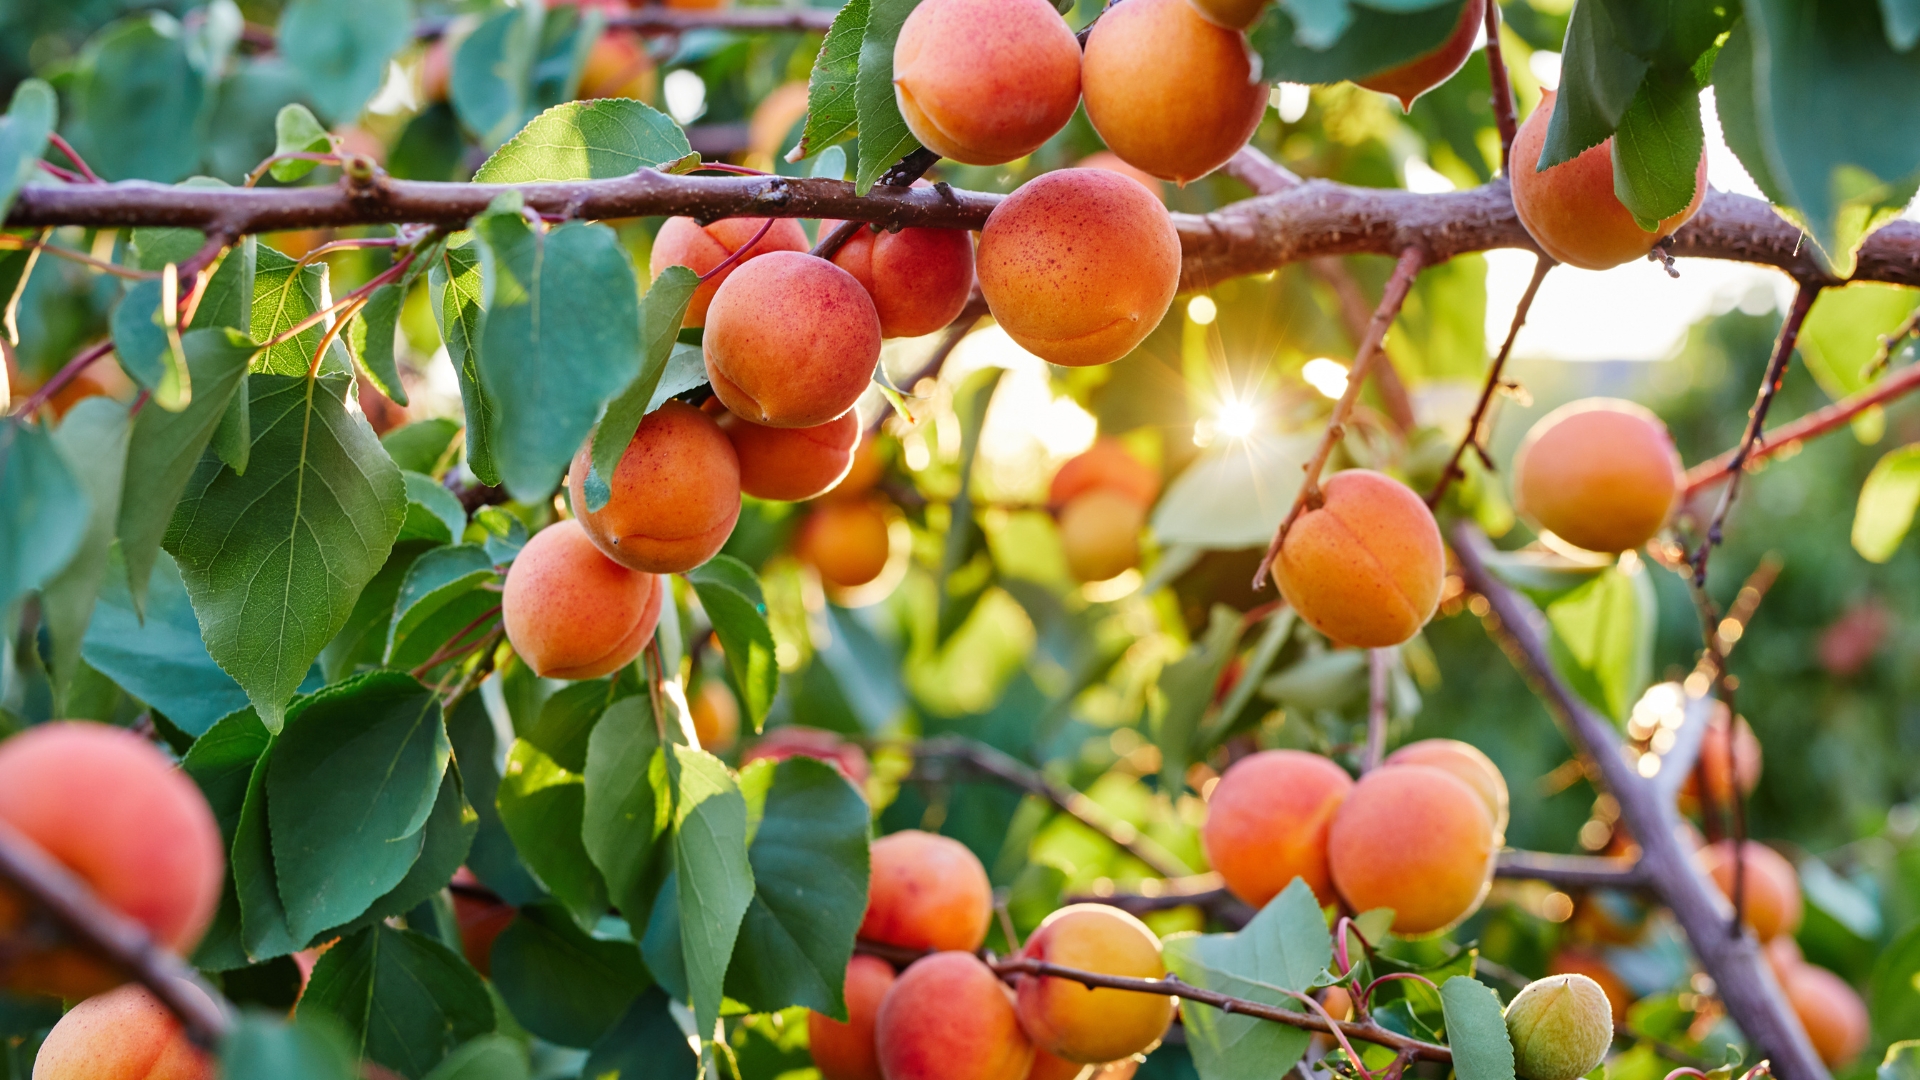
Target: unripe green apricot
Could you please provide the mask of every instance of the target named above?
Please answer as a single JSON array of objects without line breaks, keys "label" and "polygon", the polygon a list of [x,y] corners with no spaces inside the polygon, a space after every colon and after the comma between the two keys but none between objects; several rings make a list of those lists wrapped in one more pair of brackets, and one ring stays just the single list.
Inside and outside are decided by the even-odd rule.
[{"label": "unripe green apricot", "polygon": [[1524,1080],[1579,1080],[1602,1062],[1613,1038],[1612,1012],[1604,990],[1592,979],[1576,973],[1543,978],[1528,985],[1506,1006],[1505,1019],[1513,1049],[1516,1074]]}]

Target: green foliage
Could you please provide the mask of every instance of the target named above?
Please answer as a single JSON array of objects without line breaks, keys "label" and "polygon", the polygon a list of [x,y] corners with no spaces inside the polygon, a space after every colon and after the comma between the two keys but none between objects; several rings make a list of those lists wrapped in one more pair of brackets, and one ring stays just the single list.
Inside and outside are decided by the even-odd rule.
[{"label": "green foliage", "polygon": [[[1164,944],[1168,969],[1187,983],[1224,994],[1298,1011],[1306,1007],[1280,990],[1305,991],[1317,983],[1332,959],[1332,944],[1319,908],[1306,884],[1298,878],[1238,933],[1171,937]],[[1266,1075],[1283,1065],[1290,1067],[1307,1050],[1308,1036],[1305,1031],[1189,1002],[1183,1008],[1190,1048],[1201,1080],[1234,1080]]]},{"label": "green foliage", "polygon": [[320,113],[335,122],[355,117],[384,81],[389,60],[411,39],[412,5],[406,0],[291,0],[282,10],[276,35],[288,64],[299,74]]},{"label": "green foliage", "polygon": [[[895,43],[905,20],[919,0],[870,0],[860,44],[858,70],[853,94],[859,140],[854,182],[856,191],[864,195],[887,169],[920,146],[900,113],[893,83],[893,57]],[[833,93],[832,83],[821,87],[823,93]]]},{"label": "green foliage", "polygon": [[796,154],[804,158],[855,137],[859,123],[856,93],[863,41],[870,10],[869,0],[849,0],[836,15],[811,70],[808,91],[808,112]]},{"label": "green foliage", "polygon": [[757,731],[767,713],[778,685],[779,672],[774,657],[775,642],[765,616],[765,604],[760,585],[750,568],[727,555],[719,555],[687,575],[720,641],[729,669],[746,705],[748,717]]},{"label": "green foliage", "polygon": [[302,1006],[327,1013],[345,1026],[359,1053],[410,1078],[424,1077],[456,1046],[495,1029],[494,1005],[478,975],[448,948],[421,934],[377,924],[341,940],[316,963]]},{"label": "green foliage", "polygon": [[20,83],[15,89],[6,114],[0,121],[0,215],[9,208],[20,187],[38,172],[37,164],[47,143],[48,134],[54,129],[58,104],[52,90],[43,81],[30,79]]},{"label": "green foliage", "polygon": [[1324,83],[1361,79],[1376,75],[1431,52],[1445,42],[1459,21],[1466,0],[1414,0],[1410,2],[1350,4],[1343,0],[1291,0],[1273,4],[1249,32],[1250,45],[1262,60],[1262,77],[1282,81]]},{"label": "green foliage", "polygon": [[571,102],[552,107],[531,121],[487,159],[473,177],[479,183],[507,183],[611,178],[628,175],[642,168],[681,173],[700,160],[688,145],[686,135],[670,118],[642,103],[627,98]]},{"label": "green foliage", "polygon": [[687,267],[669,266],[654,280],[640,301],[639,312],[641,346],[639,372],[608,404],[592,435],[591,468],[583,484],[589,510],[600,510],[612,495],[609,480],[647,412],[659,406],[656,397],[685,314],[698,283],[698,277]]},{"label": "green foliage", "polygon": [[1858,508],[1853,522],[1852,543],[1856,551],[1871,562],[1884,563],[1892,557],[1910,528],[1916,508],[1920,508],[1920,449],[1910,446],[1891,451],[1878,462],[1861,487]]},{"label": "green foliage", "polygon": [[1514,1073],[1514,1055],[1498,997],[1486,986],[1470,976],[1457,974],[1440,985],[1448,1043],[1454,1054],[1455,1073],[1462,1080],[1512,1080]]}]

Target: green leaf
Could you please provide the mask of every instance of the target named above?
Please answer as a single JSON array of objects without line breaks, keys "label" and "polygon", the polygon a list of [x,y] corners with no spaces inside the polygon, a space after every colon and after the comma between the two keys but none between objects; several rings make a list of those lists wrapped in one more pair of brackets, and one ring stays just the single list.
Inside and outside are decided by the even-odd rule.
[{"label": "green leaf", "polygon": [[278,728],[286,703],[315,658],[346,621],[361,590],[384,564],[405,515],[404,483],[363,418],[348,412],[343,401],[353,382],[344,375],[314,379],[256,374],[250,378],[254,465],[241,477],[216,461],[203,462],[191,480],[168,531],[167,545],[178,561],[211,655],[248,691],[269,728]]},{"label": "green leaf", "polygon": [[125,371],[138,383],[152,392],[154,403],[169,411],[178,412],[191,402],[191,375],[183,355],[174,351],[171,337],[162,322],[163,282],[154,278],[133,283],[111,314],[110,325],[115,353]]},{"label": "green leaf", "polygon": [[504,484],[521,501],[540,501],[553,491],[608,400],[639,373],[639,307],[632,265],[614,233],[605,226],[570,223],[539,235],[517,211],[487,214],[474,225],[483,263],[484,317],[479,350],[479,368],[488,399],[497,405],[495,450]]},{"label": "green leaf", "polygon": [[400,469],[437,477],[447,465],[450,451],[461,430],[459,422],[443,417],[436,417],[415,421],[390,431],[381,437],[382,444]]},{"label": "green leaf", "polygon": [[144,602],[144,620],[128,589],[119,549],[109,555],[108,571],[82,645],[82,655],[88,664],[167,717],[170,722],[191,736],[199,736],[219,719],[248,707],[246,692],[209,656],[175,560],[161,551],[150,573],[151,589]]},{"label": "green leaf", "polygon": [[1616,10],[1628,6],[1633,0],[1590,0],[1576,5],[1568,27],[1560,84],[1537,166],[1541,170],[1570,160],[1607,139],[1617,129],[1652,64],[1628,38],[1634,31],[1631,12]]},{"label": "green leaf", "polygon": [[719,555],[686,575],[718,635],[729,669],[745,703],[753,729],[759,730],[778,688],[779,670],[774,657],[774,642],[765,611],[765,605],[759,582],[747,566],[728,555]]},{"label": "green leaf", "polygon": [[487,147],[500,146],[521,124],[527,110],[532,72],[541,45],[541,30],[545,5],[529,4],[496,12],[479,25],[461,43],[453,59],[450,83],[450,101],[462,124]]},{"label": "green leaf", "polygon": [[[1332,944],[1324,919],[1309,887],[1297,878],[1239,933],[1168,937],[1163,946],[1168,970],[1188,983],[1261,1003],[1297,1010],[1303,1006],[1279,990],[1304,991],[1318,981],[1332,958]],[[1196,1005],[1183,1010],[1191,1050],[1200,1080],[1256,1080],[1289,1069],[1307,1049],[1308,1032],[1247,1016],[1224,1013],[1212,1007]]]},{"label": "green leaf", "polygon": [[461,773],[451,765],[443,776],[432,809],[422,830],[423,840],[418,858],[397,885],[370,904],[366,911],[338,931],[323,932],[322,938],[347,933],[378,921],[407,913],[441,893],[469,854],[479,826],[478,814],[464,796]]},{"label": "green leaf", "polygon": [[[250,316],[250,333],[256,343],[264,343],[276,338],[326,306],[327,284],[327,265],[321,261],[299,266],[295,260],[263,244],[256,248],[256,269]],[[309,370],[329,321],[323,320],[263,352],[253,370],[277,375],[304,376]],[[343,345],[337,339],[329,346],[328,363],[322,366],[322,373],[349,371]]]},{"label": "green leaf", "polygon": [[1492,989],[1470,976],[1457,975],[1443,982],[1440,989],[1448,1043],[1454,1054],[1454,1071],[1459,1080],[1514,1080],[1513,1053],[1499,999]]},{"label": "green leaf", "polygon": [[1293,13],[1279,4],[1272,5],[1249,32],[1249,44],[1262,59],[1261,74],[1264,79],[1321,84],[1369,77],[1394,68],[1436,49],[1448,39],[1459,20],[1465,0],[1447,0],[1438,6],[1407,12],[1380,11],[1376,6],[1351,6],[1345,12],[1351,23],[1332,45],[1317,47],[1309,43],[1325,24],[1303,27]]},{"label": "green leaf", "polygon": [[643,103],[631,99],[611,98],[567,102],[544,111],[490,156],[474,175],[475,182],[504,184],[617,178],[648,168],[671,173],[685,171],[700,160],[690,147],[684,132],[671,118]]},{"label": "green leaf", "polygon": [[405,295],[404,289],[395,283],[376,288],[352,325],[355,352],[367,377],[381,393],[396,404],[404,406],[410,403],[395,360],[395,329]]},{"label": "green leaf", "polygon": [[478,830],[467,858],[467,866],[510,905],[526,904],[541,896],[541,890],[524,867],[502,823],[495,803],[501,778],[496,756],[498,737],[482,693],[463,694],[448,717],[449,734],[468,799],[478,816]]},{"label": "green leaf", "polygon": [[271,740],[252,770],[231,849],[231,866],[237,895],[244,952],[255,961],[286,955],[303,947],[307,942],[293,939],[280,896],[274,863],[267,802],[267,788],[271,762]]},{"label": "green leaf", "polygon": [[1787,199],[1771,172],[1760,130],[1754,73],[1753,34],[1749,23],[1744,19],[1735,25],[1716,57],[1712,75],[1717,113],[1726,142],[1750,177],[1770,202],[1784,205]]},{"label": "green leaf", "polygon": [[1209,626],[1203,637],[1182,657],[1164,667],[1158,685],[1167,702],[1154,735],[1162,754],[1161,787],[1170,794],[1184,792],[1186,771],[1193,755],[1195,736],[1228,662],[1232,660],[1244,627],[1238,611],[1219,603],[1211,609]]},{"label": "green leaf", "polygon": [[859,139],[855,186],[857,194],[866,195],[877,179],[902,157],[920,148],[900,112],[893,82],[893,58],[895,46],[902,25],[919,0],[870,0],[868,17],[859,50],[854,99]]},{"label": "green leaf", "polygon": [[480,977],[456,954],[427,936],[377,924],[340,941],[319,959],[301,1003],[301,1012],[311,1008],[325,1011],[344,1023],[359,1053],[408,1077],[422,1077],[458,1045],[494,1029],[494,1006]]},{"label": "green leaf", "polygon": [[584,926],[595,925],[608,907],[608,887],[596,868],[582,839],[585,788],[582,775],[563,769],[535,745],[522,738],[513,743],[496,797],[499,815],[528,870]]},{"label": "green leaf", "polygon": [[1876,1080],[1915,1080],[1920,1077],[1920,1040],[1908,1040],[1891,1043],[1888,1047],[1883,1061],[1876,1071]]},{"label": "green leaf", "polygon": [[[327,131],[304,104],[291,103],[281,107],[275,118],[275,155],[302,153],[326,154],[332,151],[332,142]],[[270,167],[269,172],[273,179],[282,183],[290,183],[305,176],[318,166],[311,160],[290,159],[276,162]],[[295,13],[296,5],[289,5],[282,19]]]},{"label": "green leaf", "polygon": [[16,87],[7,112],[0,120],[0,220],[4,218],[21,186],[39,174],[38,164],[56,122],[58,103],[53,90],[44,81],[28,78]]},{"label": "green leaf", "polygon": [[649,696],[643,694],[623,699],[607,708],[589,734],[584,776],[585,790],[581,835],[585,849],[602,875],[612,902],[636,928],[645,926],[666,868],[661,842],[671,824],[671,799]]},{"label": "green leaf", "polygon": [[508,1036],[495,1034],[479,1036],[450,1053],[424,1080],[527,1080],[530,1074],[526,1047]]},{"label": "green leaf", "polygon": [[550,756],[563,768],[573,772],[584,772],[588,758],[591,734],[611,704],[636,692],[638,688],[632,679],[614,680],[602,678],[563,685],[542,703],[535,721],[522,735]]},{"label": "green leaf", "polygon": [[719,1016],[724,979],[744,915],[754,896],[755,883],[747,852],[746,804],[737,784],[720,761],[704,751],[675,744],[667,749],[667,772],[674,798],[672,850],[683,959],[686,967],[689,997],[698,1032],[713,1032]]},{"label": "green leaf", "polygon": [[[181,766],[202,792],[220,827],[225,852],[231,853],[244,811],[246,797],[262,756],[271,745],[272,738],[251,708],[244,708],[218,721],[193,743]],[[245,950],[241,910],[234,874],[238,864],[230,860],[225,873],[221,902],[214,921],[190,959],[203,970],[231,970],[247,966],[252,961]]]},{"label": "green leaf", "polygon": [[220,1046],[220,1076],[225,1080],[354,1080],[359,1074],[356,1058],[344,1031],[331,1017],[301,1012],[293,1022],[267,1011],[250,1009],[242,1013]]},{"label": "green leaf", "polygon": [[323,116],[336,123],[353,120],[386,79],[390,60],[413,40],[413,10],[408,0],[291,0],[281,13],[276,39],[280,53],[303,80],[309,96]]},{"label": "green leaf", "polygon": [[109,398],[93,396],[75,404],[51,436],[56,448],[64,457],[89,508],[84,535],[71,561],[42,588],[42,615],[53,646],[50,658],[57,712],[63,714],[67,688],[80,661],[84,636],[107,572],[125,470],[130,423],[127,407]]},{"label": "green leaf", "polygon": [[1699,91],[1690,72],[1673,73],[1657,70],[1648,73],[1622,118],[1612,156],[1615,194],[1644,230],[1655,231],[1660,221],[1683,212],[1695,194],[1697,172],[1703,153],[1704,133],[1700,116]]},{"label": "green leaf", "polygon": [[1874,466],[1861,488],[1851,538],[1853,547],[1869,562],[1884,563],[1891,559],[1911,527],[1916,508],[1920,508],[1920,445],[1910,445],[1885,454]]},{"label": "green leaf", "polygon": [[[436,614],[496,577],[494,562],[480,545],[459,544],[429,551],[421,555],[409,569],[396,597],[386,645],[386,662],[391,666],[402,666],[394,661],[403,645]],[[422,659],[447,640],[443,637],[428,643]],[[484,606],[494,606],[498,600],[488,599]]]},{"label": "green leaf", "polygon": [[1920,293],[1910,288],[1874,283],[1856,283],[1822,290],[1809,311],[1796,343],[1810,373],[1829,397],[1837,399],[1862,391],[1869,385],[1866,368],[1879,350],[1882,337],[1892,333],[1920,303]]},{"label": "green leaf", "polygon": [[1652,678],[1652,654],[1658,618],[1655,592],[1643,565],[1634,565],[1631,570],[1616,566],[1546,606],[1545,614],[1552,631],[1548,647],[1557,668],[1589,703],[1621,724]]},{"label": "green leaf", "polygon": [[445,544],[456,542],[463,534],[467,523],[465,510],[456,495],[430,476],[402,469],[402,474],[408,504],[404,521],[396,542],[419,539]]},{"label": "green leaf", "polygon": [[640,995],[617,1024],[589,1055],[581,1075],[599,1080],[696,1080],[701,1062],[689,1045],[688,1034],[673,1015],[673,1005],[666,993],[656,987]]},{"label": "green leaf", "polygon": [[1920,1031],[1920,925],[1907,930],[1880,951],[1870,979],[1868,999],[1872,1030],[1879,1039]]},{"label": "green leaf", "polygon": [[590,1048],[614,1027],[636,996],[653,984],[632,942],[599,940],[585,933],[555,904],[524,908],[495,941],[490,959],[493,982],[514,1016],[530,1032],[553,1043],[580,1048]]},{"label": "green leaf", "polygon": [[861,50],[870,9],[869,0],[849,0],[834,17],[810,72],[806,120],[794,158],[806,158],[855,136],[858,129],[855,95]]},{"label": "green leaf", "polygon": [[458,378],[464,409],[467,466],[475,478],[488,485],[499,485],[500,478],[493,454],[494,407],[487,399],[479,375],[479,342],[483,317],[481,303],[483,288],[478,245],[467,242],[457,246],[451,240],[428,272],[430,300],[441,335]]},{"label": "green leaf", "polygon": [[592,468],[583,485],[590,511],[604,507],[612,494],[606,478],[611,476],[648,410],[658,407],[654,400],[670,356],[675,352],[676,338],[693,294],[699,284],[698,275],[685,266],[667,266],[649,287],[639,306],[641,351],[639,373],[608,405],[592,436]]},{"label": "green leaf", "polygon": [[1898,52],[1908,52],[1920,39],[1920,0],[1879,0],[1888,41]]},{"label": "green leaf", "polygon": [[170,183],[190,174],[199,163],[201,114],[207,83],[190,58],[186,36],[178,20],[162,11],[126,16],[102,30],[85,45],[66,90],[72,111],[69,133],[76,147],[100,175],[110,180],[139,179]]},{"label": "green leaf", "polygon": [[45,429],[12,419],[0,426],[0,502],[8,511],[0,521],[0,610],[7,610],[21,595],[42,588],[81,551],[90,527],[91,503],[55,442]]}]

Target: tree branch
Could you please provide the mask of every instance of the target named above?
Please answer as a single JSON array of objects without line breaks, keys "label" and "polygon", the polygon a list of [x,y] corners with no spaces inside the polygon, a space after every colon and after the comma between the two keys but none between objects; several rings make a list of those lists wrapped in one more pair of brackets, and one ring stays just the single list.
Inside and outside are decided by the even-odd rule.
[{"label": "tree branch", "polygon": [[1509,849],[1500,852],[1495,871],[1495,877],[1520,880],[1538,880],[1566,889],[1606,888],[1624,890],[1639,890],[1649,886],[1647,875],[1635,860],[1609,857],[1561,855]]},{"label": "tree branch", "polygon": [[1753,443],[1740,467],[1735,464],[1741,448],[1737,447],[1688,470],[1682,499],[1692,497],[1726,479],[1737,466],[1749,471],[1760,462],[1802,442],[1828,433],[1850,422],[1855,416],[1900,397],[1920,387],[1920,363],[1900,369],[1873,386],[1768,432]]},{"label": "tree branch", "polygon": [[1486,52],[1491,88],[1491,104],[1502,146],[1500,166],[1502,172],[1510,173],[1510,159],[1517,132],[1517,117],[1511,86],[1500,37],[1501,21],[1498,0],[1487,0],[1485,14]]},{"label": "tree branch", "polygon": [[1548,271],[1557,264],[1551,257],[1539,253],[1533,275],[1517,306],[1504,341],[1494,360],[1461,440],[1452,452],[1438,482],[1425,498],[1429,508],[1437,508],[1453,480],[1463,475],[1459,464],[1469,447],[1482,457],[1483,463],[1490,461],[1485,448],[1490,432],[1483,430],[1488,422],[1488,413],[1495,395],[1501,387],[1505,367],[1520,331],[1524,325],[1534,299]]}]

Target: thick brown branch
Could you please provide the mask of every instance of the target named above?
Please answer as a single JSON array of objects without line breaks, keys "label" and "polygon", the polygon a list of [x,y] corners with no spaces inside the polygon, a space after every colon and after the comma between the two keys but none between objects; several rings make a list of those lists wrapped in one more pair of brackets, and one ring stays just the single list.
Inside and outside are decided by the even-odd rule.
[{"label": "thick brown branch", "polygon": [[1608,857],[1559,855],[1509,849],[1500,853],[1495,872],[1495,877],[1524,880],[1538,880],[1566,889],[1607,888],[1625,890],[1643,889],[1648,885],[1647,875],[1634,860]]},{"label": "thick brown branch", "polygon": [[1510,356],[1518,334],[1524,325],[1535,297],[1548,271],[1557,264],[1551,257],[1539,253],[1533,274],[1511,320],[1509,330],[1490,368],[1480,395],[1460,442],[1452,452],[1440,477],[1426,499],[1429,508],[1436,508],[1454,479],[1462,475],[1459,462],[1470,447],[1482,456],[1483,461],[1489,460],[1485,448],[1490,432],[1484,430],[1494,396],[1501,388],[1505,366]]},{"label": "thick brown branch", "polygon": [[[1768,432],[1756,441],[1745,457],[1744,468],[1749,470],[1764,460],[1805,441],[1828,433],[1849,423],[1855,416],[1900,397],[1920,387],[1920,363],[1896,371],[1875,385]],[[1725,480],[1733,469],[1740,448],[1737,447],[1688,470],[1683,497],[1688,498]]]}]

